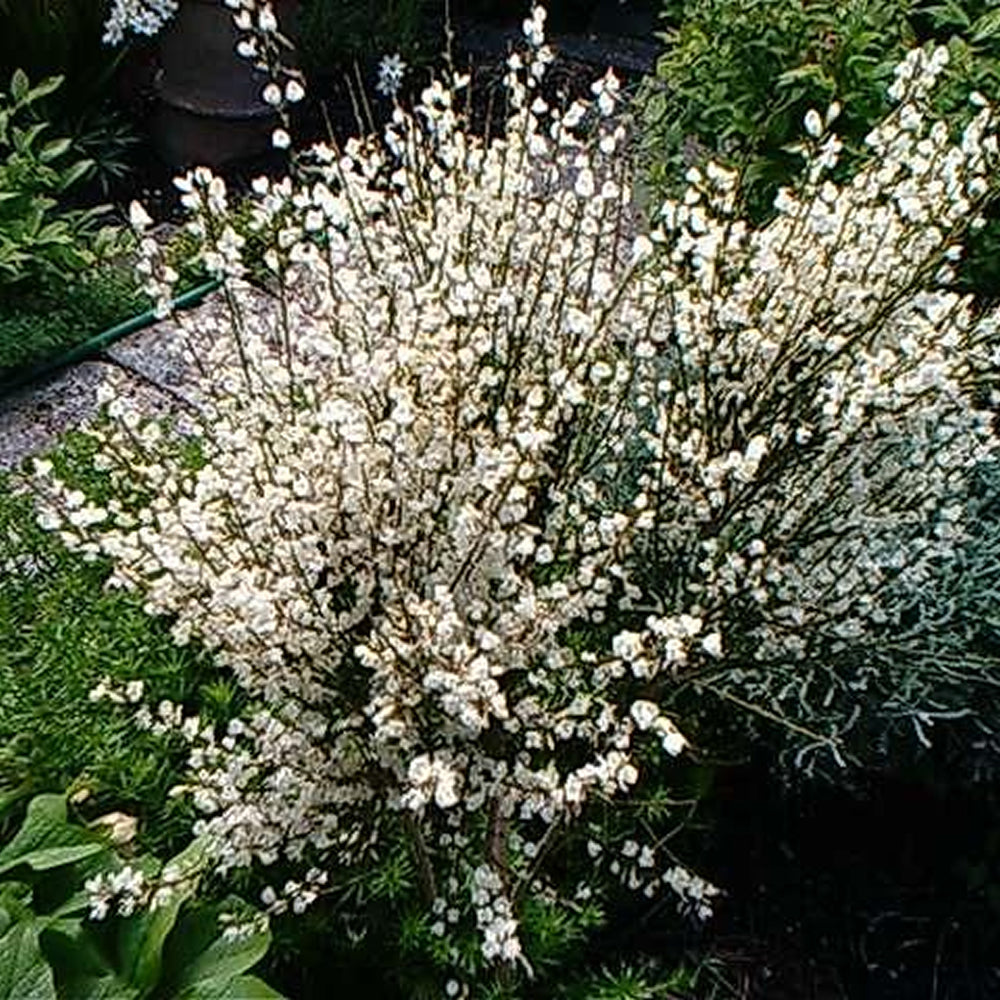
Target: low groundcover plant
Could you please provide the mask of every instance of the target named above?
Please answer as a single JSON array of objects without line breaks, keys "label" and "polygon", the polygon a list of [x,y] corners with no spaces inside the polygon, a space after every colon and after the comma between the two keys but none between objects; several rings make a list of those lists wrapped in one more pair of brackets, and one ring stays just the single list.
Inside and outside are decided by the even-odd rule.
[{"label": "low groundcover plant", "polygon": [[[566,877],[565,849],[623,857],[608,872],[649,895],[669,887],[686,910],[707,918],[716,889],[666,859],[663,843],[615,826],[596,822],[594,809],[662,780],[689,743],[669,708],[680,685],[765,668],[804,678],[817,661],[855,657],[867,636],[896,627],[909,599],[962,543],[965,481],[996,450],[986,409],[997,348],[997,315],[973,316],[941,265],[957,232],[975,220],[998,147],[986,103],[957,143],[921,109],[943,57],[915,50],[897,70],[894,112],[867,140],[879,157],[843,188],[824,178],[837,161],[836,108],[806,116],[807,186],[780,192],[777,219],[758,230],[733,217],[734,175],[717,167],[690,174],[688,191],[645,224],[633,213],[624,128],[614,115],[618,85],[611,73],[594,85],[595,102],[550,108],[539,89],[550,54],[538,7],[524,25],[531,52],[509,59],[507,124],[498,138],[471,135],[457,107],[465,78],[430,84],[413,114],[397,107],[385,135],[311,149],[296,179],[256,182],[256,227],[271,234],[272,296],[249,291],[222,180],[198,169],[180,182],[208,268],[226,279],[227,318],[186,318],[212,346],[199,360],[205,378],[178,427],[144,420],[110,393],[98,460],[119,483],[157,497],[137,515],[66,490],[44,466],[38,484],[68,544],[114,560],[113,584],[142,589],[150,612],[171,616],[177,643],[199,638],[253,699],[257,709],[222,732],[169,702],[139,714],[141,725],[180,729],[191,742],[189,790],[203,816],[197,827],[220,870],[292,860],[308,874],[266,894],[272,910],[302,909],[403,836],[410,849],[450,997],[529,965],[518,923],[527,899],[582,899],[597,887]],[[200,436],[199,467],[177,461],[172,439],[183,428]],[[845,754],[842,731],[805,732],[806,750]]]}]

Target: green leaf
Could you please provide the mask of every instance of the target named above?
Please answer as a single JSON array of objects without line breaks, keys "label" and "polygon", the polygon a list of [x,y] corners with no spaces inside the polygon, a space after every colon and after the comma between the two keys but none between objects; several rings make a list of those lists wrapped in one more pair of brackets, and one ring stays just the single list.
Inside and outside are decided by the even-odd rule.
[{"label": "green leaf", "polygon": [[[3,817],[32,792],[31,780],[25,779],[21,784],[15,787],[4,789],[0,794],[0,817]],[[6,192],[0,191],[0,202],[19,197],[18,192]]]},{"label": "green leaf", "polygon": [[58,187],[60,191],[64,191],[91,172],[94,167],[94,161],[89,159],[76,162],[60,175]]},{"label": "green leaf", "polygon": [[177,883],[166,900],[155,909],[150,909],[123,921],[119,937],[119,951],[122,978],[144,996],[156,986],[160,978],[164,945],[177,920],[180,909],[184,902],[193,896],[197,888],[198,877],[204,865],[206,856],[203,843],[197,840],[164,866],[163,873],[172,873],[171,881]]},{"label": "green leaf", "polygon": [[42,162],[49,162],[63,155],[68,151],[72,144],[72,140],[68,138],[51,140],[42,147],[39,156]]},{"label": "green leaf", "polygon": [[16,102],[21,103],[27,98],[30,87],[29,81],[27,75],[22,69],[18,68],[14,72],[11,78],[10,87],[10,91],[11,95]]},{"label": "green leaf", "polygon": [[52,972],[40,949],[38,931],[33,922],[23,921],[14,925],[0,940],[0,1000],[58,1000]]},{"label": "green leaf", "polygon": [[177,996],[175,1000],[285,1000],[284,996],[258,978],[251,976],[241,976],[226,982],[210,982],[200,984]]},{"label": "green leaf", "polygon": [[971,26],[969,19],[961,5],[953,0],[945,0],[941,4],[927,8],[925,12],[933,18],[937,26],[956,26],[963,29],[967,29]]},{"label": "green leaf", "polygon": [[164,951],[164,985],[179,993],[204,983],[231,979],[249,970],[262,959],[270,946],[271,936],[265,920],[261,930],[232,940],[226,939],[222,934],[221,914],[232,914],[236,920],[261,921],[261,915],[241,899],[230,896],[220,904],[195,906],[182,916]]},{"label": "green leaf", "polygon": [[33,102],[52,93],[60,87],[64,81],[63,75],[56,75],[44,79],[27,93],[26,98],[27,102]]},{"label": "green leaf", "polygon": [[77,983],[89,980],[98,980],[114,974],[98,947],[96,939],[89,925],[79,918],[51,921],[40,933],[40,946],[56,975],[61,993],[74,997],[81,997],[87,995],[82,987],[77,989]]},{"label": "green leaf", "polygon": [[67,822],[65,799],[61,794],[37,795],[29,804],[24,822],[15,836],[0,852],[0,875],[22,865],[40,871],[67,865],[99,853],[107,848],[95,834]]},{"label": "green leaf", "polygon": [[27,866],[36,871],[41,871],[65,866],[97,854],[106,849],[100,842],[59,847],[46,848],[31,852],[0,870],[5,871],[22,864]]},{"label": "green leaf", "polygon": [[98,937],[94,932],[94,926],[81,920],[61,920],[49,925],[40,935],[40,942],[43,953],[50,963],[55,977],[57,993],[62,1000],[137,1000],[139,994],[136,989],[122,982],[115,974],[98,944]]},{"label": "green leaf", "polygon": [[138,1000],[139,994],[137,990],[124,984],[114,976],[106,976],[95,979],[81,980],[74,986],[74,992],[67,995],[74,1000]]},{"label": "green leaf", "polygon": [[777,79],[777,88],[786,88],[795,83],[815,84],[825,91],[831,92],[835,90],[835,82],[829,75],[822,66],[814,63],[809,63],[781,73]]},{"label": "green leaf", "polygon": [[19,921],[33,919],[32,902],[32,890],[30,886],[17,882],[5,882],[0,888],[0,935],[5,934],[10,927]]},{"label": "green leaf", "polygon": [[988,12],[978,19],[973,26],[971,38],[972,42],[979,42],[1000,37],[1000,8]]}]

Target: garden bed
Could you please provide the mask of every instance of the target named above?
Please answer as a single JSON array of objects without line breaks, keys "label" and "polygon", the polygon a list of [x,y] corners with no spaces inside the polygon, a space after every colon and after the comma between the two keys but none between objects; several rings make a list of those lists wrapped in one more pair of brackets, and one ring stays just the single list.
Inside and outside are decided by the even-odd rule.
[{"label": "garden bed", "polygon": [[[66,788],[78,826],[119,808],[139,818],[124,854],[182,849],[197,815],[243,858],[199,889],[212,904],[232,890],[271,914],[275,941],[261,974],[292,1000],[366,994],[372,1000],[706,1000],[980,1000],[1000,994],[1000,826],[996,616],[1000,543],[996,458],[961,459],[933,431],[954,426],[978,441],[977,412],[997,371],[964,366],[988,300],[966,313],[940,289],[896,279],[912,264],[889,180],[869,206],[890,274],[850,270],[871,251],[870,233],[854,230],[755,228],[763,256],[739,248],[703,283],[706,261],[737,226],[705,210],[707,188],[689,191],[690,224],[672,215],[668,237],[696,252],[659,260],[674,285],[638,265],[654,250],[635,244],[635,274],[609,294],[631,232],[629,209],[592,210],[604,175],[559,161],[569,208],[552,217],[537,189],[436,188],[425,170],[427,205],[395,201],[376,183],[378,256],[347,226],[308,214],[341,194],[304,189],[280,206],[302,258],[299,272],[267,278],[273,295],[231,287],[186,317],[208,364],[198,372],[178,359],[181,330],[146,315],[118,324],[135,286],[99,276],[63,298],[14,303],[0,319],[16,374],[41,382],[0,402],[0,469],[52,446],[53,473],[0,475],[0,797],[0,833],[11,835],[32,792]],[[566,41],[542,91],[551,102],[586,97],[609,61],[633,84],[650,68],[652,47],[596,41],[563,15]],[[473,59],[473,131],[500,119],[508,48],[521,26],[500,21],[459,29],[459,63]],[[297,139],[344,138],[359,131],[348,86],[329,77],[295,110]],[[159,220],[178,212],[170,170],[151,158],[115,197],[140,197]],[[74,554],[33,520],[32,489],[47,527],[99,541],[103,507],[143,512],[105,547]],[[274,151],[224,170],[237,232],[250,209],[236,204],[258,174],[283,177],[288,157]],[[179,719],[198,713],[215,729],[189,769]],[[97,386],[110,381],[116,392],[96,435],[54,435],[97,414]],[[507,934],[532,967],[487,951]],[[263,247],[248,239],[241,262],[259,274]],[[309,251],[344,241],[336,270]],[[407,75],[402,103],[420,94],[427,72]],[[148,685],[149,707],[122,693],[139,679]],[[823,204],[859,205],[832,183]],[[176,439],[159,417],[191,414]],[[287,817],[294,819],[287,856],[277,846]],[[377,125],[392,101],[371,98]],[[924,490],[934,511],[909,509]],[[696,162],[697,143],[670,152]],[[430,228],[453,212],[462,226]],[[51,364],[88,358],[53,376]],[[815,140],[830,123],[806,121]],[[134,918],[112,914],[112,933]],[[107,585],[138,581],[139,594]]]}]

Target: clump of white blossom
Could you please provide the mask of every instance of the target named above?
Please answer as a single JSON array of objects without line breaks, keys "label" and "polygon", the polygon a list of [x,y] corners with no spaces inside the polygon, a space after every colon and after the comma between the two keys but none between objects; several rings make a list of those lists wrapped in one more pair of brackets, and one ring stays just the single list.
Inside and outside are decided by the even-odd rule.
[{"label": "clump of white blossom", "polygon": [[[778,662],[806,672],[811,656],[847,649],[870,629],[894,626],[899,592],[918,587],[952,555],[965,530],[958,503],[970,472],[996,445],[972,391],[996,359],[996,315],[973,316],[966,300],[943,287],[940,260],[956,231],[975,217],[997,149],[987,104],[956,144],[943,123],[925,123],[922,101],[942,58],[916,52],[899,71],[901,105],[868,139],[877,157],[844,187],[827,180],[841,145],[828,129],[837,111],[806,119],[807,188],[780,193],[778,219],[756,231],[734,216],[735,177],[715,166],[689,174],[689,190],[644,226],[634,213],[614,76],[596,83],[593,104],[550,107],[538,88],[551,57],[538,7],[524,25],[531,52],[510,57],[507,127],[490,140],[468,133],[455,105],[464,78],[429,84],[413,114],[397,107],[385,135],[314,147],[298,178],[254,184],[254,225],[270,235],[274,296],[262,311],[246,291],[243,252],[219,177],[196,170],[181,183],[210,270],[226,280],[229,320],[186,319],[214,336],[196,409],[202,452],[197,468],[182,460],[159,424],[141,420],[122,399],[110,399],[99,461],[118,483],[156,496],[140,511],[92,510],[43,469],[51,519],[69,544],[113,560],[112,585],[142,588],[149,612],[171,616],[176,642],[202,641],[254,700],[255,710],[223,732],[170,704],[145,720],[187,735],[198,826],[220,870],[289,858],[328,871],[331,884],[377,855],[388,830],[405,830],[427,903],[479,930],[485,960],[522,960],[518,908],[526,893],[551,888],[545,864],[556,844],[578,843],[589,808],[636,792],[646,760],[664,770],[688,743],[669,710],[673,691],[691,678],[709,689],[720,672]],[[665,870],[650,845],[615,846],[618,877],[643,891],[669,887],[696,916],[707,917],[717,890],[677,865]],[[817,734],[817,743],[839,753],[837,734]]]},{"label": "clump of white blossom", "polygon": [[[156,911],[178,897],[187,898],[197,884],[204,868],[204,854],[200,844],[196,843],[158,870],[156,864],[123,864],[113,870],[100,872],[85,881],[84,888],[89,907],[88,918],[98,922],[113,914],[120,917],[128,917],[145,908]],[[134,835],[134,820],[119,814],[112,814],[99,822],[112,823],[111,835],[115,822],[119,827],[127,818],[129,838]]]},{"label": "clump of white blossom", "polygon": [[151,37],[157,34],[172,18],[178,10],[178,0],[113,0],[104,27],[103,43],[113,45],[120,45],[129,33]]},{"label": "clump of white blossom", "polygon": [[130,916],[145,904],[149,896],[148,882],[143,872],[126,864],[117,871],[100,873],[85,881],[84,890],[87,895],[89,910],[88,915],[90,920],[103,920],[113,911],[116,915],[124,917]]}]

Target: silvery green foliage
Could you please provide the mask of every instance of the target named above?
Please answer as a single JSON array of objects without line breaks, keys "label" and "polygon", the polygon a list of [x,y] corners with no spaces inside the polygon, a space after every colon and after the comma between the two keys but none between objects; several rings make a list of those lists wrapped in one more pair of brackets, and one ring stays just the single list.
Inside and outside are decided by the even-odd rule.
[{"label": "silvery green foliage", "polygon": [[[968,533],[962,506],[971,472],[994,453],[995,441],[971,391],[996,364],[996,316],[972,317],[965,300],[939,287],[951,232],[973,218],[997,148],[986,106],[955,145],[943,125],[925,126],[921,108],[942,56],[916,52],[898,69],[898,110],[869,137],[879,158],[844,189],[824,179],[840,149],[828,115],[807,117],[808,188],[780,194],[778,219],[756,231],[732,216],[735,177],[717,167],[690,175],[690,189],[637,236],[612,75],[594,84],[595,104],[552,110],[538,92],[549,59],[538,8],[524,26],[532,52],[510,58],[507,129],[490,141],[468,134],[455,104],[463,79],[429,85],[413,115],[398,107],[385,136],[314,148],[304,177],[255,184],[255,225],[274,239],[266,257],[277,291],[262,307],[243,285],[242,240],[230,222],[225,184],[202,169],[180,181],[209,268],[227,280],[228,317],[192,319],[208,349],[197,412],[204,462],[197,470],[175,458],[161,430],[110,397],[110,424],[97,428],[104,468],[158,497],[141,515],[95,507],[48,476],[48,521],[71,544],[114,560],[113,583],[143,589],[150,612],[172,616],[178,643],[199,637],[255,701],[256,711],[223,734],[171,704],[142,715],[147,727],[180,728],[191,741],[191,789],[220,870],[286,857],[319,862],[336,880],[369,862],[389,829],[405,828],[430,911],[456,915],[440,928],[478,931],[485,962],[519,960],[518,910],[525,893],[572,894],[546,866],[555,845],[582,841],[591,809],[643,786],[643,761],[666,763],[687,745],[668,708],[685,684],[725,693],[738,672],[805,678],[819,658],[846,655],[868,636],[903,627],[907,599],[956,560]],[[636,838],[595,850],[615,854],[606,871],[647,895],[668,887],[702,918],[710,914],[714,889]],[[789,718],[785,723],[836,755],[842,753],[840,723],[817,733]],[[306,878],[273,904],[301,909],[320,891]],[[161,293],[170,275],[148,264]]]},{"label": "silvery green foliage", "polygon": [[[734,443],[766,428],[768,454],[755,481],[720,492],[712,479],[699,515],[707,523],[701,563],[691,559],[690,534],[664,553],[662,534],[657,534],[656,572],[716,601],[734,628],[730,656],[714,670],[687,675],[696,693],[709,691],[766,721],[783,723],[795,767],[811,767],[850,755],[873,760],[871,740],[903,725],[923,744],[932,721],[969,714],[997,679],[996,663],[954,643],[968,628],[968,610],[954,616],[958,587],[967,609],[970,588],[995,588],[996,577],[970,504],[970,480],[995,452],[988,409],[975,413],[970,394],[996,403],[997,322],[995,313],[973,317],[970,301],[940,286],[950,279],[948,236],[962,232],[986,193],[985,177],[997,154],[990,110],[973,94],[981,110],[953,147],[944,123],[924,121],[925,98],[948,53],[914,51],[898,69],[890,94],[901,105],[866,141],[879,158],[842,190],[821,178],[835,164],[840,144],[819,114],[805,117],[812,143],[808,184],[804,197],[783,190],[776,203],[781,215],[764,230],[763,251],[745,272],[738,254],[721,257],[737,278],[720,294],[716,248],[693,253],[711,291],[682,312],[681,331],[701,322],[691,339],[701,347],[683,388],[674,374],[671,398],[703,390],[705,371],[717,424],[688,425],[697,439],[705,427]],[[952,648],[947,667],[937,655],[946,641]],[[692,208],[668,206],[668,212],[698,213],[698,198]]]}]

